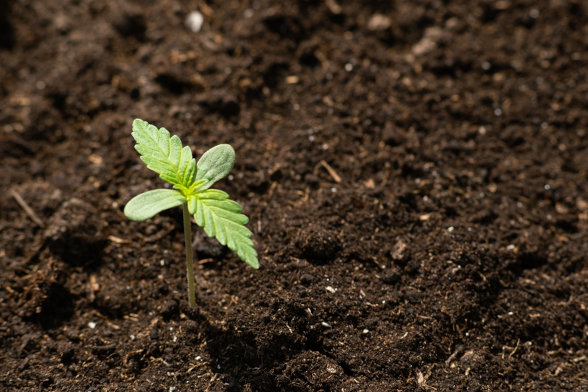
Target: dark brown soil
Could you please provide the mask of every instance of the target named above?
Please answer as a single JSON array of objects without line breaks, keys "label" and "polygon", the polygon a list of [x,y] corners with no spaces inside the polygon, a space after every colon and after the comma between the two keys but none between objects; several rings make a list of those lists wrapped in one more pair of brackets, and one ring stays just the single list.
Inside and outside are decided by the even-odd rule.
[{"label": "dark brown soil", "polygon": [[[7,0],[0,2],[0,277],[0,391],[295,391],[299,392],[478,391],[588,391],[588,6],[582,0],[420,1],[207,1]],[[131,121],[138,117],[173,131],[198,155],[218,143],[232,143],[238,155],[233,173],[218,185],[245,207],[262,265],[256,272],[197,230],[197,310],[187,305],[181,209],[169,210],[144,223],[129,222],[121,211],[131,196],[162,185],[162,180],[143,166],[132,146]],[[193,32],[184,24],[188,14],[198,8],[205,18],[201,32]]]}]

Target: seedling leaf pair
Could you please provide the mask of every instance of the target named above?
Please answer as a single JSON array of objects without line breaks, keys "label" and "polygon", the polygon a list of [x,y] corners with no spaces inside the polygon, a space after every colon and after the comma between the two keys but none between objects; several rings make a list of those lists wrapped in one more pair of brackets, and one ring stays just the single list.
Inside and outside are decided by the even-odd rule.
[{"label": "seedling leaf pair", "polygon": [[[259,267],[257,256],[251,237],[251,231],[245,226],[248,222],[248,217],[241,213],[242,208],[237,202],[230,200],[228,194],[222,191],[209,188],[216,182],[223,178],[232,170],[235,160],[235,152],[229,144],[218,145],[205,152],[196,163],[188,146],[183,146],[178,136],[173,136],[164,128],[158,128],[140,119],[135,119],[132,126],[132,136],[136,142],[135,149],[139,152],[141,160],[152,170],[160,175],[163,180],[173,185],[173,189],[161,189],[151,190],[134,197],[125,206],[124,213],[131,220],[142,221],[150,218],[164,210],[182,205],[184,209],[184,216],[188,267],[189,293],[190,291],[192,249],[189,240],[189,214],[194,216],[196,223],[203,228],[207,234],[237,253],[242,260],[255,269]],[[193,299],[194,293],[190,292],[190,304],[194,306]]]}]

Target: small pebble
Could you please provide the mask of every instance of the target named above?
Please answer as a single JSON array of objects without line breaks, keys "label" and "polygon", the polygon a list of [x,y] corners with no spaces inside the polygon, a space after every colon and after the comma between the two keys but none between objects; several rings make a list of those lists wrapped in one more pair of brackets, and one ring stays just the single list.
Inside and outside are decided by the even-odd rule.
[{"label": "small pebble", "polygon": [[192,11],[194,12],[189,13],[186,19],[185,23],[188,28],[192,31],[194,32],[198,32],[201,30],[203,23],[203,16],[200,12],[196,11]]},{"label": "small pebble", "polygon": [[392,20],[388,17],[386,15],[380,14],[376,14],[372,15],[369,19],[367,25],[368,29],[372,31],[383,31],[389,28],[392,24]]}]

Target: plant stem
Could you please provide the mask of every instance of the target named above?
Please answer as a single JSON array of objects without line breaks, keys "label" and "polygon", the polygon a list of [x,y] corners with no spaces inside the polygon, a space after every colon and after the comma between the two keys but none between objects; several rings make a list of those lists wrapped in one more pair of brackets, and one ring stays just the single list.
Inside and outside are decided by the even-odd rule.
[{"label": "plant stem", "polygon": [[183,205],[183,211],[184,233],[185,241],[186,257],[187,271],[188,291],[189,303],[192,308],[196,307],[195,294],[194,274],[193,265],[193,256],[191,234],[191,223],[190,214],[188,208],[187,201]]}]

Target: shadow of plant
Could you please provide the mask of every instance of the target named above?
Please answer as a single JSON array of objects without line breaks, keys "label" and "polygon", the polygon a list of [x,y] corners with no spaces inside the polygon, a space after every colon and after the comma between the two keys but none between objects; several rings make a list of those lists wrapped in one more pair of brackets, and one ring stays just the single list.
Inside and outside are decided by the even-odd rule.
[{"label": "shadow of plant", "polygon": [[[227,392],[269,391],[290,390],[304,391],[312,389],[291,388],[290,381],[283,377],[288,361],[308,351],[313,352],[322,352],[321,335],[318,328],[319,322],[306,312],[301,303],[285,303],[278,301],[273,307],[272,317],[264,315],[255,329],[230,324],[226,327],[219,327],[212,324],[206,314],[198,308],[191,313],[190,317],[204,328],[208,351],[212,360],[211,371],[220,376],[227,385]],[[280,318],[288,314],[289,322],[276,322],[276,316]]]}]

